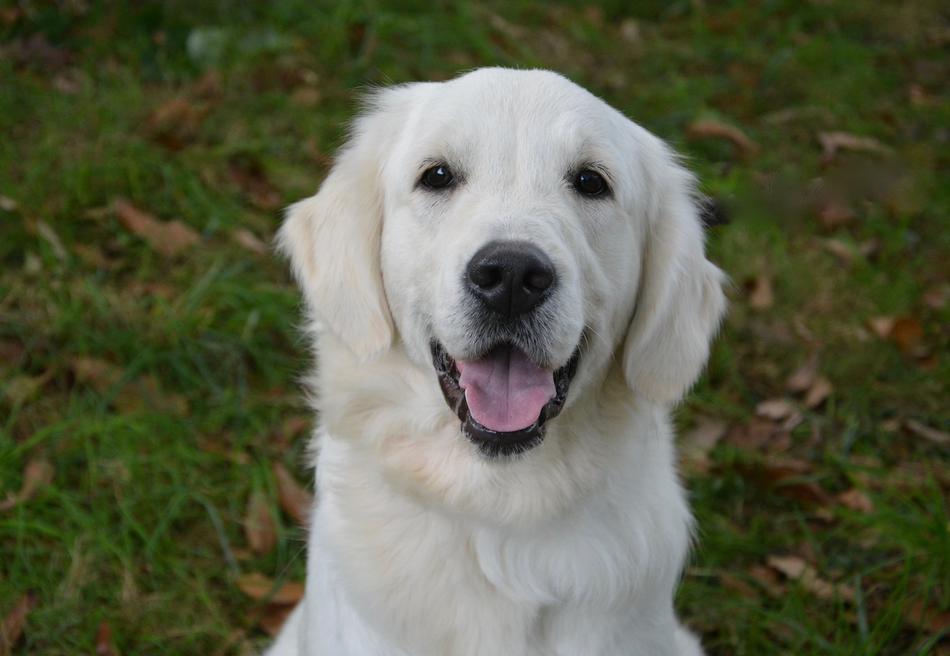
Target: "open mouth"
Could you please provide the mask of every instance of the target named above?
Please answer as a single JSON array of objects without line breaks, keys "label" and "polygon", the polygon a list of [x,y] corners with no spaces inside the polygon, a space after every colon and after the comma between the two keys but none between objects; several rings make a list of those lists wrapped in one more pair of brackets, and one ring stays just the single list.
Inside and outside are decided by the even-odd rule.
[{"label": "open mouth", "polygon": [[536,364],[518,347],[507,343],[499,344],[479,358],[468,360],[454,360],[438,342],[433,341],[431,347],[433,362],[445,400],[461,421],[463,433],[488,457],[512,455],[526,451],[543,442],[545,423],[557,416],[563,408],[571,382],[576,372],[579,355],[578,350],[564,366],[556,370],[547,369]]}]

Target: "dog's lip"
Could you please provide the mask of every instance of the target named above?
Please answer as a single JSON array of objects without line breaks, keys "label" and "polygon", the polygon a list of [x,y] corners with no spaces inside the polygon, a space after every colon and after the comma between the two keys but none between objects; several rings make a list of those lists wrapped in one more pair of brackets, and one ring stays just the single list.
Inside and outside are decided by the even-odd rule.
[{"label": "dog's lip", "polygon": [[543,407],[538,418],[532,425],[520,430],[505,432],[496,431],[483,426],[471,416],[464,391],[459,384],[460,373],[455,360],[437,340],[432,340],[430,344],[433,363],[443,395],[448,406],[460,420],[462,431],[485,455],[492,457],[512,455],[526,451],[540,444],[543,440],[547,422],[559,415],[566,401],[570,385],[576,372],[580,354],[579,346],[566,364],[554,371],[555,394]]}]

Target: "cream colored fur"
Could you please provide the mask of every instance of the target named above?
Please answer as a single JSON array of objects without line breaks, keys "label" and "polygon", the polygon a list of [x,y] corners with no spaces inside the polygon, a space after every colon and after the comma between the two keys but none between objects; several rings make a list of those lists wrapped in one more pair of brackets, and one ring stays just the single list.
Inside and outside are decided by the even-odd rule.
[{"label": "cream colored fur", "polygon": [[[704,256],[702,228],[695,209],[693,180],[663,143],[586,91],[551,72],[482,69],[445,83],[409,84],[375,93],[318,194],[291,207],[279,238],[306,298],[317,362],[314,384],[319,427],[314,438],[317,496],[310,535],[306,596],[269,652],[270,656],[696,656],[702,649],[675,619],[671,601],[690,546],[691,518],[676,474],[669,411],[700,374],[725,305],[720,272]],[[429,341],[437,338],[455,358],[473,355],[461,273],[473,252],[492,239],[529,239],[553,260],[559,279],[544,344],[552,365],[562,366],[580,343],[581,361],[563,413],[549,424],[542,445],[508,459],[487,459],[461,434],[459,421],[443,401],[429,355]],[[594,160],[610,172],[612,198],[582,199],[564,180],[573,165]],[[464,182],[450,194],[434,195],[414,186],[427,161],[445,160],[464,173]]]}]

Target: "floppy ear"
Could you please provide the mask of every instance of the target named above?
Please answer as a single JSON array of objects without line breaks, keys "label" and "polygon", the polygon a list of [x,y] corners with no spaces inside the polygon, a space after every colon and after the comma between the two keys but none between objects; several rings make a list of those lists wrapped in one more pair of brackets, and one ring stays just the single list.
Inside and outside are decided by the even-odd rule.
[{"label": "floppy ear", "polygon": [[698,208],[693,176],[676,162],[672,153],[663,145],[657,144],[661,150],[656,161],[664,163],[653,182],[654,195],[644,245],[640,285],[633,318],[625,341],[623,359],[625,377],[631,389],[659,402],[675,402],[682,398],[699,376],[708,358],[710,343],[719,326],[726,304],[722,286],[724,274],[706,258],[704,251],[704,231]]},{"label": "floppy ear", "polygon": [[380,186],[381,155],[391,143],[395,130],[387,119],[382,93],[373,99],[373,107],[353,124],[349,141],[338,154],[336,162],[316,195],[290,206],[277,238],[278,249],[289,257],[295,277],[302,288],[309,309],[363,361],[388,347],[392,341],[393,325],[383,288],[380,261],[383,204]]}]

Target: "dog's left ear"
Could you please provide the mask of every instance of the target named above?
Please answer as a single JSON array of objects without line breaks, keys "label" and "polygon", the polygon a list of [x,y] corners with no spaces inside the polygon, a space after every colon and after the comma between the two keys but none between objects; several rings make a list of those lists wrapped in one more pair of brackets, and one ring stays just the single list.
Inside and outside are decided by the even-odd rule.
[{"label": "dog's left ear", "polygon": [[710,342],[718,329],[726,304],[722,286],[725,275],[704,256],[704,228],[697,203],[694,177],[676,161],[675,157],[665,145],[657,142],[649,145],[657,149],[651,160],[663,162],[650,181],[653,187],[645,240],[639,289],[634,314],[624,346],[623,362],[625,377],[631,389],[659,402],[674,402],[681,399],[699,376],[708,358]]}]

